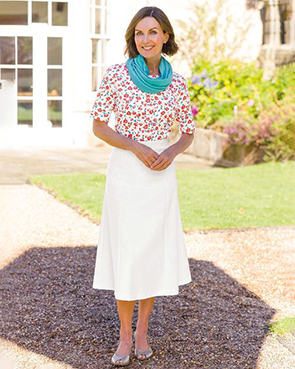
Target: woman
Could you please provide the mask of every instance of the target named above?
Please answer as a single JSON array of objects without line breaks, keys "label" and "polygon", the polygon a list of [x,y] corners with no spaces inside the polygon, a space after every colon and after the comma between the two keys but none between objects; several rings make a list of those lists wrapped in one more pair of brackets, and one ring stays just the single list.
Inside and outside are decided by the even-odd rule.
[{"label": "woman", "polygon": [[[93,120],[93,133],[113,147],[107,170],[107,175],[93,284],[93,288],[114,290],[120,321],[120,340],[118,348],[112,358],[112,363],[117,366],[129,365],[132,342],[132,319],[135,302],[139,301],[138,318],[135,335],[135,354],[138,360],[144,360],[152,356],[153,352],[147,338],[149,317],[153,307],[155,296],[178,295],[178,286],[191,282],[191,276],[185,248],[177,194],[177,184],[174,158],[188,147],[192,142],[195,130],[186,80],[180,74],[173,72],[171,65],[161,54],[174,55],[179,49],[175,41],[173,29],[166,15],[158,7],[145,7],[140,9],[131,21],[125,35],[126,42],[125,53],[130,58],[124,63],[112,65],[107,70],[102,81],[90,116]],[[169,146],[168,136],[175,118],[178,122],[181,136],[178,142]],[[112,110],[116,116],[115,132],[107,125]]]}]

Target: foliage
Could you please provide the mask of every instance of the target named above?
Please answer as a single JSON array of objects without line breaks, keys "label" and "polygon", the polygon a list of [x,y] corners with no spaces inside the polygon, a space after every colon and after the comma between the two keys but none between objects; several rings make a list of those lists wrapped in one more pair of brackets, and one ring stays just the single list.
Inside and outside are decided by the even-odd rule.
[{"label": "foliage", "polygon": [[257,118],[259,115],[271,101],[278,101],[284,97],[285,80],[282,84],[280,78],[275,78],[268,80],[263,80],[263,69],[257,67],[254,62],[250,63],[243,63],[237,60],[225,60],[214,63],[208,60],[202,59],[192,68],[192,75],[188,82],[191,100],[194,106],[198,106],[198,115],[197,124],[203,128],[207,128],[216,122],[221,118],[230,121],[234,119],[238,112],[248,115],[250,119]]},{"label": "foliage", "polygon": [[288,107],[281,109],[276,106],[260,115],[258,120],[254,124],[250,125],[246,120],[239,119],[235,119],[229,123],[220,123],[213,128],[228,135],[228,139],[224,140],[223,145],[235,144],[252,145],[265,150],[264,161],[277,160],[295,160],[295,106]]},{"label": "foliage", "polygon": [[263,70],[257,67],[252,63],[243,63],[231,60],[212,63],[207,60],[201,60],[192,70],[192,77],[188,82],[193,108],[193,114],[197,119],[197,125],[207,128],[211,128],[229,135],[223,145],[234,144],[252,145],[265,149],[265,161],[272,160],[295,160],[295,63],[290,65],[278,68],[271,80],[263,80]]},{"label": "foliage", "polygon": [[[259,67],[259,61],[247,63],[236,58],[238,54],[244,47],[247,34],[251,27],[252,21],[250,12],[243,19],[233,18],[230,0],[213,0],[209,2],[202,0],[190,2],[189,17],[184,21],[178,21],[180,27],[179,40],[182,47],[180,51],[182,59],[186,61],[192,73],[188,83],[192,105],[192,113],[196,120],[196,125],[205,128],[212,128],[230,135],[223,145],[232,144],[252,145],[265,150],[265,160],[295,159],[294,128],[295,90],[295,64],[277,68],[273,75],[269,76],[266,71]],[[294,97],[291,102],[290,96]]]},{"label": "foliage", "polygon": [[[286,97],[279,106],[274,104],[267,110],[261,114],[259,122],[262,123],[267,123],[277,130],[278,132],[267,146],[266,154],[267,154],[269,160],[295,160],[295,101],[294,90],[292,95]],[[293,98],[294,102],[290,102],[291,99],[289,97]]]}]

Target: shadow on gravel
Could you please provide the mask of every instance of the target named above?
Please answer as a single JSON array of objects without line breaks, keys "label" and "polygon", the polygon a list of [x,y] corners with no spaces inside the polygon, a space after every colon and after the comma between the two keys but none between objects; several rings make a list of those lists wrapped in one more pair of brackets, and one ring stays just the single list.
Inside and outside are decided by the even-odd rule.
[{"label": "shadow on gravel", "polygon": [[[111,357],[117,347],[119,340],[119,323],[113,291],[93,290],[92,285],[96,247],[83,247],[39,248],[35,247],[27,251],[0,271],[1,285],[0,295],[1,301],[1,337],[34,352],[70,365],[74,368],[83,369],[112,368]],[[149,342],[154,351],[154,357],[142,364],[137,361],[132,352],[130,368],[204,368],[217,369],[256,368],[261,346],[268,330],[266,326],[275,312],[259,298],[210,262],[189,259],[193,282],[180,287],[180,295],[157,297],[150,320],[149,333]],[[133,330],[136,323],[138,308],[136,303],[133,318]]]}]

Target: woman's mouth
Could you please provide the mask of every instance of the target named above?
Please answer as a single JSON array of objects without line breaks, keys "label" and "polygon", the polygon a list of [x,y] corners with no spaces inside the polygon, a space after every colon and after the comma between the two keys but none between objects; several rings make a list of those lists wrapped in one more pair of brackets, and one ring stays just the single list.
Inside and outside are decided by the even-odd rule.
[{"label": "woman's mouth", "polygon": [[154,46],[149,46],[151,47],[142,47],[143,49],[147,51],[151,50]]}]

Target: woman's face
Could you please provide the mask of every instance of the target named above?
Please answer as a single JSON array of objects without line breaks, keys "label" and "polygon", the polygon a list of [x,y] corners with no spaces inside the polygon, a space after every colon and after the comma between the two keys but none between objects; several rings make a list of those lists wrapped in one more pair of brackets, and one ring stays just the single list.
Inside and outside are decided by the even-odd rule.
[{"label": "woman's face", "polygon": [[135,30],[135,34],[134,38],[137,49],[140,54],[147,59],[161,56],[163,44],[168,41],[169,35],[168,33],[164,33],[160,25],[154,17],[145,17],[136,24]]}]

